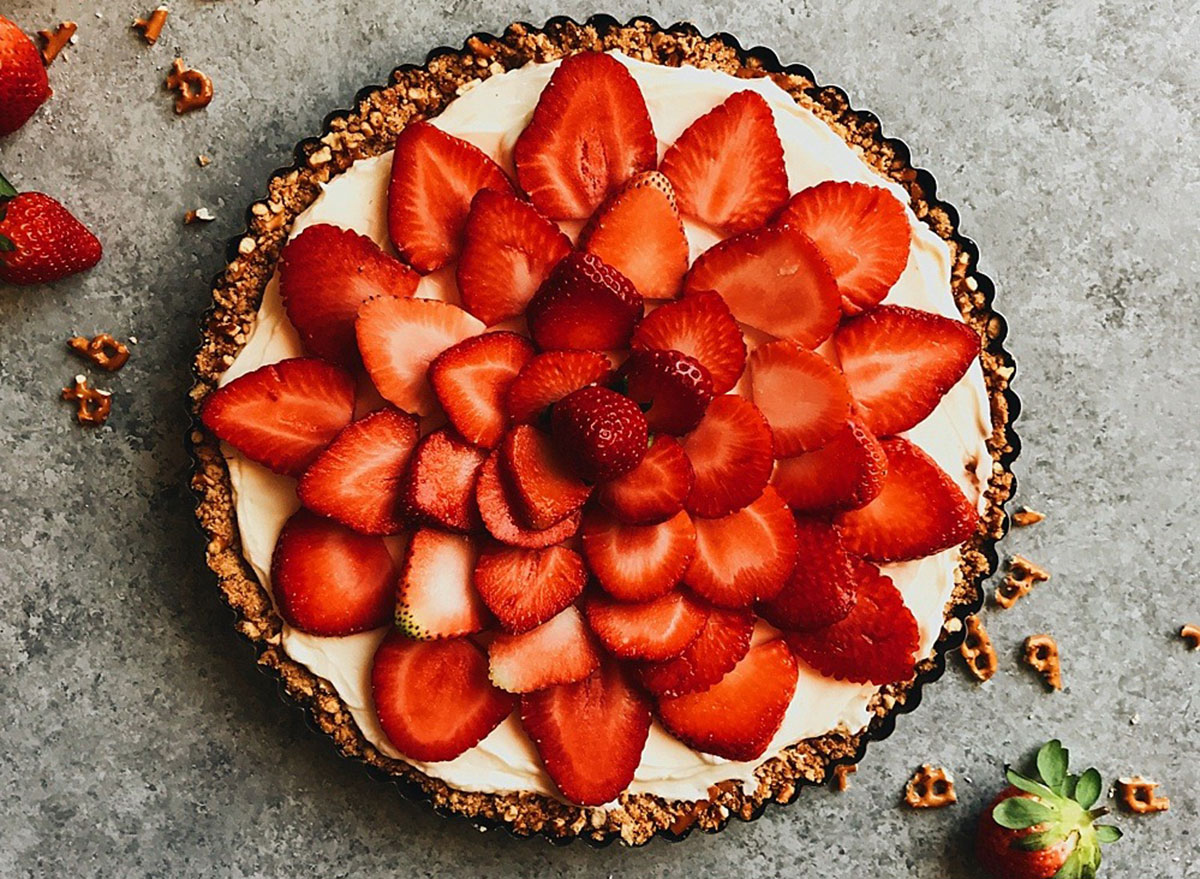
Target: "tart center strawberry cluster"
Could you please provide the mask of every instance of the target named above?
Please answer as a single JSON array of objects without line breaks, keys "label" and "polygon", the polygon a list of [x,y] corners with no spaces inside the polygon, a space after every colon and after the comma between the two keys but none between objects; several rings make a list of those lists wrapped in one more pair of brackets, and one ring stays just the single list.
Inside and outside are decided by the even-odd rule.
[{"label": "tart center strawberry cluster", "polygon": [[[588,806],[610,802],[630,786],[653,720],[695,750],[742,762],[761,757],[780,728],[802,667],[837,680],[883,685],[912,676],[919,626],[880,564],[923,558],[961,544],[976,530],[976,511],[951,478],[902,434],[926,418],[979,354],[979,336],[960,321],[882,302],[908,264],[911,231],[906,210],[885,188],[830,181],[792,194],[771,109],[757,91],[740,91],[694,121],[661,157],[642,93],[624,65],[607,54],[570,56],[556,69],[511,154],[515,180],[486,153],[426,122],[412,122],[397,139],[387,200],[391,254],[352,230],[313,224],[287,243],[278,265],[282,302],[309,355],[264,366],[215,390],[201,410],[205,425],[245,457],[295,480],[300,509],[285,524],[273,553],[270,584],[280,614],[290,627],[335,638],[388,626],[371,668],[375,709],[388,740],[407,758],[425,762],[453,760],[515,712],[565,799]],[[422,274],[453,269],[454,302],[416,297]],[[691,262],[684,218],[720,240]],[[575,241],[559,224],[587,220]],[[399,566],[391,553],[400,535],[407,539]]]}]

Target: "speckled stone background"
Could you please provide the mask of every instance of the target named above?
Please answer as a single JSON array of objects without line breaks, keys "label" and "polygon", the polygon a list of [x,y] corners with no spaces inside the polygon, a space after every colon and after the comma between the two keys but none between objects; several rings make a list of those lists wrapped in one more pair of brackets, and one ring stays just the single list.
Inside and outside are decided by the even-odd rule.
[{"label": "speckled stone background", "polygon": [[[1044,562],[1054,577],[1011,611],[986,615],[1003,667],[989,685],[975,686],[956,663],[890,739],[873,747],[845,795],[810,789],[793,805],[719,834],[634,850],[565,848],[478,831],[408,803],[334,752],[256,669],[205,569],[188,493],[184,398],[197,317],[245,206],[329,109],[347,105],[357,88],[476,30],[593,11],[580,3],[376,0],[176,0],[161,43],[148,49],[127,28],[155,2],[6,0],[3,12],[31,31],[67,17],[79,21],[78,42],[50,70],[56,96],[21,132],[0,142],[0,167],[17,185],[61,196],[103,239],[107,256],[94,272],[48,288],[0,290],[0,868],[3,876],[793,876],[976,877],[968,856],[971,823],[1001,783],[1001,767],[1054,734],[1107,777],[1138,772],[1163,782],[1172,810],[1151,818],[1118,817],[1127,839],[1109,850],[1107,876],[1200,877],[1199,654],[1188,653],[1175,633],[1184,620],[1200,621],[1193,536],[1200,510],[1198,304],[1197,6],[1194,2],[773,0],[609,6],[621,18],[644,12],[771,46],[875,111],[936,177],[983,250],[982,268],[997,280],[1024,403],[1020,499],[1049,514],[1046,523],[1012,535],[1002,548]],[[81,366],[63,347],[66,336],[102,330],[139,340],[126,370],[99,382],[115,392],[114,416],[102,431],[80,430],[56,392]],[[207,111],[176,119],[161,81],[175,51],[212,75],[218,96]],[[897,805],[908,772],[924,761],[947,765],[959,778],[959,804],[920,814]],[[1066,690],[1051,695],[1016,661],[1022,638],[1049,630],[1063,648]],[[206,205],[218,215],[208,226],[181,226],[183,211]]]}]

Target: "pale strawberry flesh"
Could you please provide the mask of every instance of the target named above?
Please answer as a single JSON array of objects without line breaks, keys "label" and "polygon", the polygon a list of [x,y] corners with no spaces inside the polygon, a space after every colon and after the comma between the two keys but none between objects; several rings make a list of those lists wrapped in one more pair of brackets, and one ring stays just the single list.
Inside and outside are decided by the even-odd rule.
[{"label": "pale strawberry flesh", "polygon": [[699,516],[710,517],[724,516],[753,502],[767,485],[773,464],[772,437],[768,423],[752,403],[734,394],[714,397],[698,427],[680,440],[695,473],[694,485],[685,504],[686,509]]},{"label": "pale strawberry flesh", "polygon": [[780,340],[757,347],[749,358],[751,397],[771,427],[775,456],[785,458],[820,448],[844,428],[850,418],[851,400],[845,379],[839,370],[820,355],[786,340]]},{"label": "pale strawberry flesh", "polygon": [[598,594],[590,596],[583,606],[588,624],[608,652],[621,659],[662,661],[678,655],[699,635],[707,619],[708,609],[681,590],[675,590],[656,599],[635,603],[621,602]]},{"label": "pale strawberry flesh", "polygon": [[571,605],[546,622],[526,632],[514,635],[498,634],[488,647],[490,678],[496,686],[513,693],[527,693],[555,685],[575,682],[587,677],[600,666],[601,656],[578,609]]},{"label": "pale strawberry flesh", "polygon": [[473,585],[473,573],[478,551],[475,538],[423,527],[413,533],[406,548],[399,579],[395,617],[395,625],[409,637],[421,640],[452,637],[480,632],[490,623],[490,616]]},{"label": "pale strawberry flesh", "polygon": [[460,435],[474,445],[490,449],[499,443],[508,425],[506,401],[509,388],[519,372],[534,355],[534,347],[525,337],[509,332],[494,332],[467,338],[438,355],[430,364],[428,377],[438,402]]}]

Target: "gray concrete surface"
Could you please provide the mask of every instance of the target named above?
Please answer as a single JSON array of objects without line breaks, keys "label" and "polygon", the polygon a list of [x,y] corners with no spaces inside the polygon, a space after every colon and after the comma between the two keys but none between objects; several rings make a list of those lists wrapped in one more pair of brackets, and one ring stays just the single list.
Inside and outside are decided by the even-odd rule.
[{"label": "gray concrete surface", "polygon": [[[1200,619],[1192,532],[1200,510],[1197,243],[1197,7],[1195,3],[820,0],[615,3],[607,11],[730,31],[847,88],[938,177],[999,287],[1024,400],[1021,498],[1050,516],[1005,544],[1048,565],[1055,578],[1010,612],[988,614],[1003,670],[982,689],[954,667],[888,741],[874,747],[845,795],[810,790],[795,804],[719,834],[636,850],[561,848],[480,832],[407,803],[333,752],[255,669],[216,593],[190,519],[183,401],[197,317],[245,205],[329,109],[346,105],[357,88],[475,30],[592,11],[580,3],[369,0],[177,0],[160,45],[148,50],[127,29],[154,2],[6,0],[3,11],[31,31],[66,17],[80,22],[78,41],[50,71],[57,97],[24,130],[0,143],[0,167],[18,185],[59,194],[104,239],[106,260],[89,275],[44,289],[0,289],[0,874],[7,876],[856,876],[975,877],[964,851],[973,819],[1000,784],[1000,767],[1054,734],[1107,777],[1136,772],[1161,780],[1173,804],[1165,816],[1119,819],[1128,837],[1109,851],[1108,876],[1200,877],[1199,659],[1174,636],[1181,622]],[[79,430],[56,392],[80,367],[62,345],[67,335],[105,329],[139,338],[130,366],[110,380],[116,413],[103,431]],[[213,75],[218,97],[206,112],[176,119],[160,84],[175,50]],[[961,803],[943,811],[915,814],[896,805],[908,772],[928,760],[957,773]],[[1016,662],[1022,637],[1042,629],[1056,634],[1064,655],[1066,691],[1051,695]],[[181,227],[181,212],[205,204],[219,215],[210,226]]]}]

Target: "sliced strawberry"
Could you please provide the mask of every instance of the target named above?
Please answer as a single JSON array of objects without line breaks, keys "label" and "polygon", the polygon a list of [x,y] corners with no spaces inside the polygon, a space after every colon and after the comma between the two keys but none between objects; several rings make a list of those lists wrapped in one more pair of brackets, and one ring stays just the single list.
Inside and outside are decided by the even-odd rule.
[{"label": "sliced strawberry", "polygon": [[520,704],[522,724],[535,745],[549,774],[566,798],[575,804],[598,806],[616,799],[631,783],[648,735],[651,722],[651,707],[648,698],[631,684],[617,663],[608,662],[580,682],[555,686],[522,696]]},{"label": "sliced strawberry", "polygon": [[289,319],[299,334],[307,352],[347,367],[355,367],[360,361],[355,334],[355,319],[361,304],[377,296],[409,297],[415,292],[420,276],[410,268],[381,250],[370,238],[329,224],[316,224],[305,229],[285,246],[279,260],[280,293]]},{"label": "sliced strawberry", "polygon": [[531,548],[540,548],[565,541],[577,532],[581,524],[582,514],[578,510],[547,529],[537,530],[526,528],[520,520],[517,503],[512,496],[514,492],[500,472],[500,449],[492,452],[481,468],[476,485],[476,501],[484,526],[493,537],[506,544]]},{"label": "sliced strawberry", "polygon": [[757,347],[749,358],[751,396],[772,429],[775,456],[783,458],[820,448],[845,427],[850,415],[851,400],[845,379],[839,370],[823,357],[786,340],[780,340]]},{"label": "sliced strawberry", "polygon": [[569,460],[577,474],[588,481],[615,479],[633,470],[643,460],[648,444],[647,418],[634,400],[607,388],[593,386],[574,391],[554,406],[552,414],[552,426],[554,439],[563,455]]},{"label": "sliced strawberry", "polygon": [[818,250],[804,234],[787,226],[777,226],[749,232],[722,241],[703,253],[693,264],[685,281],[685,295],[708,290],[719,292],[736,320],[777,338],[787,338],[809,348],[815,348],[833,333],[841,314],[837,287],[831,271]]},{"label": "sliced strawberry", "polygon": [[482,631],[488,623],[489,615],[473,584],[473,573],[477,556],[477,548],[474,538],[424,527],[413,533],[407,546],[399,581],[395,619],[395,625],[409,637],[421,640],[459,636]]},{"label": "sliced strawberry", "polygon": [[601,384],[607,381],[612,371],[611,361],[601,352],[564,350],[545,352],[534,357],[520,372],[509,389],[507,396],[508,413],[514,423],[532,423],[540,419],[548,407],[574,391],[593,384]]},{"label": "sliced strawberry", "polygon": [[488,647],[490,676],[493,683],[508,692],[525,693],[555,685],[574,682],[587,677],[600,666],[601,657],[578,609],[571,605],[546,622],[528,632],[512,635],[498,634]]},{"label": "sliced strawberry", "polygon": [[321,515],[332,518],[361,533],[381,535],[398,534],[406,524],[399,507],[403,476],[419,435],[419,424],[415,417],[390,406],[371,413],[345,427],[305,471],[297,486],[298,497],[307,508]]},{"label": "sliced strawberry", "polygon": [[744,507],[760,496],[769,479],[773,465],[772,436],[767,422],[752,403],[734,394],[714,397],[698,427],[680,440],[695,473],[694,486],[685,504],[689,511],[700,516],[719,517]]},{"label": "sliced strawberry", "polygon": [[876,497],[882,488],[887,471],[887,458],[878,440],[859,420],[853,419],[820,448],[814,451],[777,461],[771,480],[778,492],[795,512],[807,512],[831,509],[851,509],[863,506]]},{"label": "sliced strawberry", "polygon": [[892,581],[874,565],[851,557],[851,571],[856,583],[857,601],[852,611],[841,621],[813,631],[786,633],[786,641],[796,657],[827,677],[861,683],[887,684],[908,679],[913,673],[919,639],[917,623]]},{"label": "sliced strawberry", "polygon": [[674,696],[705,690],[720,681],[748,652],[755,624],[754,615],[747,611],[712,608],[699,635],[676,657],[662,662],[645,662],[638,665],[638,674],[642,683],[651,693],[661,696]]},{"label": "sliced strawberry", "polygon": [[493,544],[482,549],[475,568],[474,581],[477,590],[504,630],[510,633],[525,632],[547,621],[573,603],[583,589],[587,573],[579,554],[561,545],[532,549]]},{"label": "sliced strawberry", "polygon": [[339,637],[387,625],[391,622],[395,601],[395,569],[383,538],[359,534],[341,525],[302,509],[290,517],[281,531],[273,552],[271,566],[271,588],[279,613],[288,624],[299,630],[318,636]]},{"label": "sliced strawberry", "polygon": [[724,394],[732,389],[742,374],[746,360],[746,347],[741,330],[720,295],[709,290],[691,294],[679,301],[666,304],[647,315],[634,332],[631,343],[635,350],[643,349],[676,350],[697,360],[709,371],[715,394]]},{"label": "sliced strawberry", "polygon": [[437,403],[427,375],[430,362],[442,352],[466,338],[482,333],[485,327],[479,320],[452,304],[433,300],[381,297],[365,303],[360,310],[356,322],[356,334],[363,361],[373,383],[383,397],[400,408],[418,415],[427,415],[435,410]]},{"label": "sliced strawberry", "polygon": [[704,691],[660,698],[657,713],[665,728],[678,739],[698,751],[737,761],[748,761],[761,756],[780,727],[795,690],[798,677],[797,663],[786,644],[780,639],[754,646],[717,684]]},{"label": "sliced strawberry", "polygon": [[476,194],[466,221],[462,253],[456,268],[457,286],[465,308],[489,326],[520,315],[554,265],[571,251],[571,242],[557,226],[539,214],[532,205],[508,193],[485,189]]},{"label": "sliced strawberry", "polygon": [[655,350],[633,351],[621,367],[619,375],[624,380],[627,394],[643,408],[649,429],[654,432],[678,435],[688,432],[698,424],[714,395],[711,377],[705,367],[698,361],[678,350]]},{"label": "sliced strawberry", "polygon": [[967,499],[959,487],[926,453],[906,439],[896,437],[881,441],[887,460],[887,474],[880,494],[863,508],[838,513],[835,523],[848,551],[871,561],[890,562],[922,558],[963,543],[974,533],[978,520],[977,510]]},{"label": "sliced strawberry", "polygon": [[689,264],[689,247],[679,215],[670,181],[658,171],[648,171],[633,177],[623,190],[612,198],[594,215],[581,236],[580,247],[615,268],[631,281],[637,290],[647,299],[673,299],[678,296]]},{"label": "sliced strawberry", "polygon": [[631,525],[622,523],[604,509],[598,507],[585,510],[582,529],[583,552],[592,573],[609,594],[621,601],[647,601],[669,592],[680,580],[694,554],[695,532],[689,516],[683,510],[670,519],[655,525]]},{"label": "sliced strawberry", "polygon": [[246,457],[284,475],[299,476],[350,421],[353,414],[355,391],[354,379],[346,371],[314,358],[296,358],[265,366],[237,378],[209,395],[201,411],[202,422],[218,437],[233,446]]},{"label": "sliced strawberry", "polygon": [[401,508],[411,520],[463,532],[471,531],[479,522],[474,501],[475,486],[479,470],[488,453],[465,442],[448,429],[444,428],[425,435],[417,445],[404,478],[400,502]]},{"label": "sliced strawberry", "polygon": [[727,516],[713,519],[697,518],[694,523],[696,534],[696,554],[683,579],[686,584],[713,604],[724,607],[748,607],[756,601],[767,599],[777,594],[791,574],[796,561],[797,547],[796,526],[790,510],[769,485],[753,503]]},{"label": "sliced strawberry", "polygon": [[834,336],[837,354],[850,389],[865,423],[877,436],[887,436],[907,430],[923,420],[932,412],[946,392],[960,380],[980,353],[980,337],[963,322],[924,311],[900,306],[884,305],[846,321]]},{"label": "sliced strawberry", "polygon": [[644,305],[642,297],[627,278],[592,254],[573,253],[558,263],[530,301],[526,314],[531,335],[541,349],[576,349],[611,350],[626,347],[635,328],[643,315]]},{"label": "sliced strawberry", "polygon": [[487,449],[498,444],[507,426],[506,401],[507,392],[516,376],[534,354],[533,346],[525,337],[510,332],[494,332],[468,338],[439,354],[430,364],[428,378],[438,401],[459,434],[469,442]]},{"label": "sliced strawberry", "polygon": [[463,230],[473,198],[483,188],[511,193],[512,185],[498,165],[478,148],[423,121],[409,122],[396,139],[388,191],[388,229],[390,238],[398,254],[421,273],[429,273],[456,258],[462,246]]},{"label": "sliced strawberry", "polygon": [[796,563],[791,575],[777,595],[758,604],[758,613],[775,627],[791,630],[809,630],[826,626],[839,621],[849,614],[856,602],[856,587],[850,560],[834,527],[824,519],[802,516],[795,519],[798,548]]},{"label": "sliced strawberry", "polygon": [[725,102],[694,121],[679,137],[663,157],[660,168],[674,186],[681,211],[731,234],[761,226],[788,198],[788,182],[781,142],[777,134],[771,109],[763,97],[754,91],[741,91],[730,96]]},{"label": "sliced strawberry", "polygon": [[530,122],[515,142],[513,156],[520,185],[542,212],[553,219],[582,219],[590,216],[605,199],[638,172],[654,168],[657,158],[657,144],[647,108],[637,83],[622,63],[607,54],[586,52],[565,58],[542,91]]},{"label": "sliced strawberry", "polygon": [[678,655],[700,634],[708,615],[708,609],[678,589],[649,602],[633,603],[620,602],[600,595],[590,596],[584,606],[588,624],[608,651],[622,659],[665,660]]},{"label": "sliced strawberry", "polygon": [[836,278],[843,312],[854,315],[881,302],[903,272],[908,262],[912,233],[904,206],[886,189],[861,183],[828,181],[801,191],[792,197],[775,222],[793,226],[808,236],[821,252]]},{"label": "sliced strawberry", "polygon": [[593,489],[576,476],[549,436],[530,425],[518,425],[507,434],[502,444],[501,471],[512,487],[522,516],[523,523],[536,530],[547,529],[579,510],[587,499]]},{"label": "sliced strawberry", "polygon": [[600,504],[615,515],[622,522],[644,525],[657,523],[672,517],[680,511],[693,486],[694,476],[691,465],[678,440],[668,435],[661,435],[653,439],[642,460],[636,468],[616,479],[604,482],[596,487],[595,495]]},{"label": "sliced strawberry", "polygon": [[428,762],[451,760],[477,744],[507,717],[516,706],[516,698],[493,686],[489,680],[487,659],[482,650],[465,637],[431,641],[414,641],[395,630],[386,636],[375,653],[371,673],[371,683],[376,712],[384,732],[395,747],[408,758]]}]

